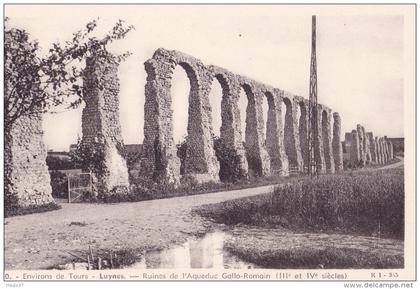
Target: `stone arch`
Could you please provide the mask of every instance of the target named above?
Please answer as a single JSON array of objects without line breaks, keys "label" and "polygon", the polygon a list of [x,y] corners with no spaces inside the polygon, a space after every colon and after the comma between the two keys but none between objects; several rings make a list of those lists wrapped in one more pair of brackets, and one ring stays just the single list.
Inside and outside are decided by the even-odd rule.
[{"label": "stone arch", "polygon": [[211,82],[211,86],[215,82],[219,83],[222,90],[221,102],[219,103],[220,107],[221,126],[220,127],[220,142],[219,147],[224,146],[225,153],[229,153],[229,159],[218,157],[219,165],[220,165],[219,176],[222,181],[233,181],[239,178],[246,178],[248,175],[248,165],[245,154],[243,143],[241,138],[239,109],[238,106],[234,91],[234,79],[229,74],[222,71],[215,67],[210,67],[213,71]]},{"label": "stone arch", "polygon": [[332,150],[331,128],[331,117],[330,113],[326,110],[322,110],[321,117],[321,125],[322,125],[321,129],[322,133],[322,144],[323,150],[322,152],[324,156],[326,172],[331,173],[335,172],[334,159],[333,161]]},{"label": "stone arch", "polygon": [[[223,128],[224,128],[223,123],[223,118],[225,118],[225,122],[228,121],[225,117],[232,117],[232,115],[226,113],[226,109],[224,109],[226,104],[229,100],[229,96],[233,93],[231,93],[231,89],[226,78],[223,74],[219,73],[217,73],[212,80],[213,84],[216,80],[220,85],[222,89],[222,93],[221,102],[219,105],[221,109],[220,110],[221,115],[219,117],[221,118],[220,135],[221,136]],[[215,131],[218,128],[214,128]]]},{"label": "stone arch", "polygon": [[281,109],[281,104],[279,100],[278,93],[267,90],[263,93],[267,99],[268,105],[267,121],[266,130],[266,146],[268,154],[270,158],[270,166],[272,174],[285,175],[289,175],[288,166],[288,162],[284,147],[283,126],[282,116]]},{"label": "stone arch", "polygon": [[[178,145],[180,141],[187,141],[188,131],[188,123],[189,111],[184,109],[190,106],[189,105],[191,96],[197,93],[198,89],[198,80],[194,71],[190,65],[186,63],[180,63],[174,66],[168,73],[168,77],[170,77],[169,86],[170,84],[171,108],[174,117],[172,122],[173,130],[173,137],[176,145]],[[182,173],[182,168],[183,164],[181,164],[181,175]]]},{"label": "stone arch", "polygon": [[284,132],[284,139],[285,151],[288,159],[289,167],[289,171],[296,171],[301,170],[300,165],[302,164],[299,160],[297,144],[298,139],[297,134],[297,122],[295,113],[295,109],[292,96],[284,96],[282,100],[285,106]]},{"label": "stone arch", "polygon": [[309,161],[308,132],[308,112],[309,114],[307,103],[306,105],[305,101],[301,100],[298,104],[299,104],[300,115],[299,120],[299,135],[300,147],[304,169],[307,170]]},{"label": "stone arch", "polygon": [[186,153],[184,164],[184,173],[198,182],[218,181],[219,165],[214,154],[212,137],[211,110],[208,98],[208,92],[211,81],[211,73],[199,60],[185,54],[175,51],[170,51],[163,49],[158,49],[150,60],[145,63],[145,68],[148,74],[146,86],[144,142],[143,166],[146,175],[152,176],[155,181],[167,181],[178,184],[180,176],[180,162],[176,154],[176,149],[173,138],[173,123],[172,98],[170,90],[172,71],[179,64],[186,72],[190,82],[189,106],[188,111],[188,130]]},{"label": "stone arch", "polygon": [[[81,145],[90,153],[94,147],[99,152],[98,156],[86,169],[92,170],[93,174],[93,185],[94,189],[100,198],[106,198],[110,195],[115,194],[127,194],[129,190],[129,178],[127,164],[125,157],[125,148],[122,136],[119,114],[119,94],[118,65],[117,61],[108,61],[113,58],[109,53],[108,57],[98,56],[92,56],[86,60],[86,72],[83,78],[83,99],[85,103],[82,113],[82,138]],[[102,163],[99,169],[97,163]]]},{"label": "stone arch", "polygon": [[264,128],[262,112],[262,100],[263,96],[255,84],[242,81],[240,84],[241,88],[245,91],[248,101],[246,112],[245,144],[246,155],[248,163],[248,169],[250,174],[258,177],[268,175],[270,172],[270,166],[268,154],[265,148],[264,133]]},{"label": "stone arch", "polygon": [[240,111],[238,103],[239,95],[239,84],[236,76],[222,68],[214,66],[210,66],[209,68],[213,73],[212,82],[215,77],[222,87],[221,119],[222,121],[220,131],[220,141],[235,155],[237,167],[232,167],[232,169],[239,173],[238,178],[248,178],[248,164],[244,147],[244,143],[242,139]]},{"label": "stone arch", "polygon": [[340,138],[341,136],[341,118],[339,114],[340,113],[334,112],[333,115],[333,134],[332,143],[333,155],[335,167],[335,172],[339,172],[343,170],[343,150]]}]

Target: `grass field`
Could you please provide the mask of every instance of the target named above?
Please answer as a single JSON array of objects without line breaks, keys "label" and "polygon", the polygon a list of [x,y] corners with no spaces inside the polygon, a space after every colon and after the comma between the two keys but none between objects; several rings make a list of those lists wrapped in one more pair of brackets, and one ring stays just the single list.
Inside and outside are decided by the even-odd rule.
[{"label": "grass field", "polygon": [[[328,175],[315,178],[305,178],[291,181],[275,189],[272,193],[268,194],[227,201],[222,203],[205,205],[197,208],[195,212],[216,222],[226,224],[232,227],[249,226],[277,230],[285,230],[296,233],[329,234],[338,234],[358,236],[364,236],[368,238],[388,239],[395,244],[400,244],[404,238],[404,174],[402,169],[390,169],[381,171],[348,173],[337,175]],[[285,249],[276,245],[280,240],[268,237],[259,241],[257,233],[254,237],[245,233],[237,241],[228,245],[226,249],[246,260],[264,266],[270,263],[270,268],[317,268],[320,264],[332,268],[397,268],[403,266],[403,255],[388,255],[385,249],[374,252],[363,252],[353,248],[315,247],[307,246]]]}]

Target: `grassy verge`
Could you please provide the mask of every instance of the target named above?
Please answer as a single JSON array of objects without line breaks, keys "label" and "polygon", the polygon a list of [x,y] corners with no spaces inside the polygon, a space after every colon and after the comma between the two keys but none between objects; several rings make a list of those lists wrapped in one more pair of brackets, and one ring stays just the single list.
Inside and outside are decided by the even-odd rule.
[{"label": "grassy verge", "polygon": [[250,234],[244,234],[234,242],[225,244],[225,249],[244,260],[266,268],[300,268],[304,269],[329,268],[403,268],[405,259],[402,254],[392,255],[386,250],[363,251],[352,247],[334,247],[334,242],[342,242],[331,238],[331,246],[321,246],[311,243],[307,246],[280,246],[277,238],[270,234],[271,230],[262,230],[262,228],[275,228],[294,232],[331,233],[374,236],[382,238],[392,238],[397,245],[404,239],[404,174],[402,169],[384,169],[386,170],[371,172],[367,171],[353,172],[336,175],[321,176],[317,178],[304,178],[293,180],[277,188],[270,194],[256,196],[226,201],[221,203],[205,205],[195,209],[195,212],[216,222],[233,226],[248,225],[261,228],[258,232],[266,237],[260,239]]},{"label": "grassy verge", "polygon": [[23,207],[5,206],[4,209],[4,214],[5,218],[13,216],[24,215],[29,214],[46,212],[61,209],[61,206],[55,203],[44,204],[46,205],[34,206]]},{"label": "grassy verge", "polygon": [[216,222],[230,225],[245,224],[274,227],[279,226],[293,230],[312,231],[318,232],[323,231],[369,235],[400,239],[404,238],[404,178],[403,171],[399,169],[392,169],[374,172],[364,172],[336,175],[328,175],[313,179],[305,178],[291,181],[276,189],[273,193],[264,195],[232,200],[216,204],[205,205],[195,210],[202,216],[210,218]]},{"label": "grassy verge", "polygon": [[241,180],[233,183],[229,182],[221,182],[219,183],[211,182],[199,184],[190,180],[183,182],[178,186],[176,187],[172,184],[161,183],[157,184],[147,180],[138,181],[137,184],[131,184],[130,193],[123,195],[107,195],[104,199],[96,200],[109,203],[118,202],[134,202],[148,200],[168,198],[202,194],[221,191],[237,190],[262,186],[279,184],[287,182],[292,179],[301,178],[299,177],[268,176],[266,177],[254,178],[246,180]]},{"label": "grassy verge", "polygon": [[256,264],[265,268],[278,269],[313,269],[317,268],[328,269],[344,269],[348,268],[357,269],[365,269],[370,268],[374,269],[393,268],[404,268],[404,262],[403,256],[392,256],[381,253],[370,253],[362,252],[356,249],[346,248],[339,248],[329,247],[320,249],[314,248],[292,248],[285,250],[280,250],[274,249],[266,251],[261,251],[254,248],[250,249],[235,245],[229,245],[224,248],[231,253],[239,257],[245,261]]}]

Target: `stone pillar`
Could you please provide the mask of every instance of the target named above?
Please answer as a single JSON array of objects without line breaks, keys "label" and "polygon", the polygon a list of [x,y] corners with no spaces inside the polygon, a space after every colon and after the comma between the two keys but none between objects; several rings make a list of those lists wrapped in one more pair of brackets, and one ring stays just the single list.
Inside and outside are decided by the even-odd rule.
[{"label": "stone pillar", "polygon": [[316,158],[318,168],[317,168],[319,173],[326,173],[326,165],[324,153],[323,138],[322,139],[323,134],[322,125],[322,113],[323,109],[321,105],[318,105],[317,110],[317,136],[315,140],[315,160]]},{"label": "stone pillar", "polygon": [[374,141],[375,143],[376,153],[377,163],[380,164],[382,163],[382,158],[380,153],[379,138],[377,137],[376,136]]},{"label": "stone pillar", "polygon": [[384,141],[383,137],[381,137],[379,143],[380,143],[380,147],[382,159],[382,163],[385,164],[386,164],[388,160],[387,159],[384,143]]},{"label": "stone pillar", "polygon": [[281,105],[282,100],[281,99],[280,93],[277,89],[273,94],[269,93],[266,93],[269,108],[267,116],[267,121],[266,142],[267,150],[270,157],[270,165],[272,173],[281,175],[285,176],[289,174],[288,161],[284,146],[284,137],[282,116]]},{"label": "stone pillar", "polygon": [[[211,88],[212,78],[212,74],[199,60],[177,52],[177,61],[186,71],[191,83],[191,89],[189,97],[188,122],[187,152],[184,166],[185,170],[185,174],[195,179],[198,183],[215,182],[219,182],[219,171],[220,167],[214,151],[213,134],[211,108],[208,96]],[[198,77],[198,82],[195,84],[195,77]]]},{"label": "stone pillar", "polygon": [[332,147],[334,160],[335,170],[337,172],[339,172],[343,170],[343,155],[342,144],[340,140],[341,134],[341,118],[339,114],[340,113],[334,112],[333,115],[334,122],[333,125],[333,132]]},{"label": "stone pillar", "polygon": [[303,164],[302,157],[300,149],[300,145],[298,129],[299,127],[297,115],[297,107],[298,105],[295,100],[294,96],[285,92],[281,92],[283,93],[282,99],[286,107],[285,119],[284,138],[285,149],[288,159],[289,165],[289,169],[294,168],[301,172],[303,171]]},{"label": "stone pillar", "polygon": [[173,118],[171,88],[172,74],[175,67],[179,65],[185,70],[190,81],[191,88],[189,97],[187,150],[184,165],[185,176],[191,177],[198,182],[218,181],[219,164],[214,153],[212,136],[211,111],[208,95],[213,77],[212,73],[199,60],[185,54],[175,51],[168,51],[164,49],[158,49],[150,60],[146,61],[145,68],[148,73],[145,96],[145,116],[142,166],[145,175],[151,177],[157,182],[179,183],[180,177],[180,161],[177,156],[177,150],[173,138]]},{"label": "stone pillar", "polygon": [[388,143],[390,155],[390,159],[394,159],[394,154],[393,145],[391,141],[388,142]]},{"label": "stone pillar", "polygon": [[363,168],[366,164],[366,153],[365,148],[366,142],[365,144],[365,139],[363,131],[363,127],[359,124],[357,124],[357,131],[359,139],[359,144],[360,160],[360,164]]},{"label": "stone pillar", "polygon": [[[246,158],[245,149],[242,141],[240,111],[238,104],[240,86],[235,76],[231,73],[220,68],[212,66],[211,68],[214,72],[215,78],[213,81],[219,81],[222,87],[223,91],[222,103],[221,107],[222,121],[220,136],[221,140],[233,153],[239,160],[236,164],[239,167],[233,169],[240,172],[238,177],[243,178],[247,178],[248,174],[248,163]],[[223,168],[224,164],[220,164],[221,169]]]},{"label": "stone pillar", "polygon": [[366,163],[370,163],[372,162],[372,158],[371,154],[370,145],[369,139],[367,135],[364,127],[362,125],[363,139],[363,149],[365,153],[366,157]]},{"label": "stone pillar", "polygon": [[371,132],[369,132],[366,134],[369,142],[370,153],[371,157],[371,161],[375,163],[378,163],[377,154],[377,149],[373,135],[373,133]]},{"label": "stone pillar", "polygon": [[387,163],[390,159],[389,152],[389,148],[387,144],[388,140],[387,142],[387,138],[386,135],[383,139],[384,153],[386,161]]},{"label": "stone pillar", "polygon": [[47,151],[46,147],[43,141],[42,118],[41,113],[28,116],[22,116],[15,121],[8,130],[5,130],[4,157],[4,186],[4,204],[6,212],[11,212],[16,209],[22,209],[46,205],[54,203],[51,192],[50,177],[46,163]]},{"label": "stone pillar", "polygon": [[101,55],[96,55],[91,57],[86,60],[86,68],[84,76],[84,90],[83,99],[86,104],[82,114],[82,148],[86,149],[96,151],[88,167],[93,173],[94,188],[101,198],[117,194],[127,194],[129,189],[129,185],[127,164],[125,158],[125,149],[121,133],[121,128],[119,118],[119,93],[118,64],[115,59],[110,53],[105,56]]},{"label": "stone pillar", "polygon": [[379,164],[383,164],[384,162],[383,157],[383,153],[381,143],[381,138],[377,137],[375,137],[377,147],[378,161]]},{"label": "stone pillar", "polygon": [[359,137],[357,131],[354,130],[350,133],[346,133],[345,136],[345,141],[349,148],[349,163],[353,166],[358,166],[360,163],[360,158]]},{"label": "stone pillar", "polygon": [[309,105],[308,101],[302,98],[299,102],[298,105],[298,109],[300,109],[299,128],[299,137],[300,149],[302,157],[303,167],[304,172],[307,172],[309,164],[309,151],[308,134],[309,118],[308,120],[309,114]]},{"label": "stone pillar", "polygon": [[250,82],[244,81],[242,79],[242,86],[248,98],[248,103],[246,113],[246,120],[245,143],[248,164],[251,171],[251,169],[256,176],[266,176],[271,173],[269,156],[265,146],[265,140],[263,116],[262,111],[263,93]]},{"label": "stone pillar", "polygon": [[152,179],[156,182],[165,182],[178,184],[180,180],[180,161],[177,155],[177,151],[173,137],[173,125],[172,120],[173,112],[171,107],[172,101],[170,94],[170,77],[165,72],[170,69],[171,65],[162,63],[154,59],[150,59],[144,63],[147,74],[147,82],[145,86],[144,125],[144,135],[141,164],[141,171],[143,175]]},{"label": "stone pillar", "polygon": [[325,162],[326,172],[329,173],[333,173],[335,172],[335,168],[333,155],[332,148],[331,122],[331,118],[332,116],[331,111],[324,108],[323,110],[321,124],[322,122],[322,135],[323,147],[323,151]]}]

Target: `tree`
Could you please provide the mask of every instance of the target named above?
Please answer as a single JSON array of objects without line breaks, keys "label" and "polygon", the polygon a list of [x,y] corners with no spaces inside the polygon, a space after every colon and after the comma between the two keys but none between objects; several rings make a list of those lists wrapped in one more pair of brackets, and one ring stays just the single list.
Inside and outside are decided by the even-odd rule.
[{"label": "tree", "polygon": [[[91,55],[108,57],[106,51],[107,45],[116,40],[124,38],[135,26],[125,26],[124,21],[119,20],[109,32],[101,39],[91,37],[94,30],[97,26],[97,21],[93,20],[87,24],[85,28],[74,33],[72,39],[63,43],[54,43],[45,56],[40,57],[38,41],[29,40],[29,35],[25,30],[14,28],[5,28],[4,35],[4,55],[5,59],[4,66],[5,83],[4,104],[5,130],[10,129],[17,119],[25,115],[36,114],[46,112],[59,105],[64,105],[68,109],[75,108],[82,103],[82,77],[84,72],[83,61]],[[119,62],[124,60],[131,54],[127,52],[114,58]],[[7,17],[4,21],[7,25]]]}]

